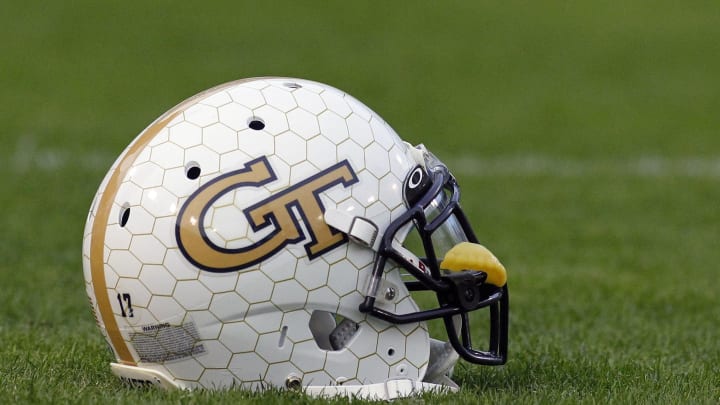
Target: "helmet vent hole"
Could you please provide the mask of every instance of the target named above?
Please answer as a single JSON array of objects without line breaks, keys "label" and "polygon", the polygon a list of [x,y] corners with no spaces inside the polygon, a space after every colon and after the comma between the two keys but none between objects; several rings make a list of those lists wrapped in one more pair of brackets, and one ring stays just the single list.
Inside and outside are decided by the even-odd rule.
[{"label": "helmet vent hole", "polygon": [[388,356],[394,356],[395,354],[395,349],[393,348],[389,348],[388,353],[387,351]]},{"label": "helmet vent hole", "polygon": [[396,369],[396,373],[401,376],[403,376],[407,374],[407,369],[405,364],[400,364]]},{"label": "helmet vent hole", "polygon": [[248,121],[248,125],[251,129],[259,131],[265,128],[265,124],[263,120],[261,118],[257,117],[253,117]]},{"label": "helmet vent hole", "polygon": [[301,85],[295,82],[288,82],[284,83],[284,86],[293,89],[297,89],[302,87]]},{"label": "helmet vent hole", "polygon": [[286,325],[281,328],[281,330],[280,335],[278,343],[278,348],[282,348],[284,345],[286,339],[288,327],[287,325]]},{"label": "helmet vent hole", "polygon": [[119,223],[120,227],[125,227],[129,219],[130,213],[130,208],[128,203],[124,203],[122,207],[120,213],[119,219]]},{"label": "helmet vent hole", "polygon": [[201,174],[201,170],[198,163],[196,162],[191,162],[186,165],[186,177],[191,180],[193,180],[197,179],[200,175]]}]

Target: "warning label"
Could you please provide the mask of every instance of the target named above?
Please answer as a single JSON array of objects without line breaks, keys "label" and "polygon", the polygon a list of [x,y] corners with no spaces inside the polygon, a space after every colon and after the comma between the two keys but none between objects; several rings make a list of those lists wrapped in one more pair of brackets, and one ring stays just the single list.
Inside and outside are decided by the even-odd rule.
[{"label": "warning label", "polygon": [[203,345],[198,343],[200,339],[194,323],[190,322],[179,326],[162,323],[142,326],[143,333],[131,333],[130,340],[139,356],[141,361],[157,363],[180,359],[194,355],[205,353],[205,349]]}]

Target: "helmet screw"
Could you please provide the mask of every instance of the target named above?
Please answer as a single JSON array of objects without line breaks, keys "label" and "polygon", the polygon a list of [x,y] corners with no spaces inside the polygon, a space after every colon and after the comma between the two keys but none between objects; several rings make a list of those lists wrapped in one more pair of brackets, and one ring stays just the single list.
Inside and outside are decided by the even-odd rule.
[{"label": "helmet screw", "polygon": [[466,301],[472,301],[474,298],[475,297],[475,293],[473,289],[471,288],[467,288],[464,293]]},{"label": "helmet screw", "polygon": [[301,388],[302,384],[301,379],[297,375],[291,374],[286,378],[285,385],[287,389],[294,390],[298,390]]},{"label": "helmet screw", "polygon": [[392,300],[394,299],[396,294],[396,290],[394,288],[390,287],[388,287],[385,291],[385,298],[388,300]]}]

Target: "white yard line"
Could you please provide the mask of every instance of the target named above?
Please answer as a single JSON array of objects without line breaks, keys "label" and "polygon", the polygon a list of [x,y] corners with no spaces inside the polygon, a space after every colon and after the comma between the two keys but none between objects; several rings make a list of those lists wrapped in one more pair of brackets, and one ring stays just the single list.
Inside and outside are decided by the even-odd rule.
[{"label": "white yard line", "polygon": [[490,157],[475,157],[465,155],[448,162],[451,170],[459,176],[486,177],[520,176],[525,177],[585,177],[603,175],[631,177],[655,177],[659,178],[672,177],[720,178],[720,157],[704,157],[696,156],[674,157],[645,155],[623,158],[601,157],[579,158],[556,157],[545,155],[514,155]]},{"label": "white yard line", "polygon": [[[658,178],[675,177],[708,178],[720,178],[720,156],[697,156],[671,157],[656,155],[643,155],[622,158],[604,157],[577,158],[569,157],[557,157],[541,154],[519,154],[502,156],[481,156],[461,155],[446,161],[452,172],[461,177],[571,177],[613,176]],[[40,148],[33,136],[23,136],[18,138],[10,154],[0,151],[0,163],[5,167],[10,167],[13,172],[21,174],[33,171],[48,172],[70,168],[97,171],[108,170],[117,157],[105,151],[92,151],[81,156],[76,156],[66,149]]]},{"label": "white yard line", "polygon": [[113,156],[106,152],[97,151],[83,154],[79,156],[66,149],[50,148],[40,148],[33,136],[21,136],[17,141],[10,155],[4,153],[0,153],[0,164],[11,168],[13,172],[22,174],[34,171],[48,172],[62,170],[68,168],[79,168],[88,170],[109,169],[117,156]]}]

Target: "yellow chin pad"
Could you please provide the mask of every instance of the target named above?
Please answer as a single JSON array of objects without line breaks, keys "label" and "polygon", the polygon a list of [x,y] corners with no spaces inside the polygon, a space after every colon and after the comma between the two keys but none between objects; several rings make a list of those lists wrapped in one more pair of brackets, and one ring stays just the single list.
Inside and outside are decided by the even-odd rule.
[{"label": "yellow chin pad", "polygon": [[461,242],[449,250],[440,265],[440,268],[451,271],[459,271],[468,270],[485,272],[487,275],[487,283],[500,287],[505,286],[507,279],[506,269],[504,267],[491,251],[479,244],[467,242]]}]

